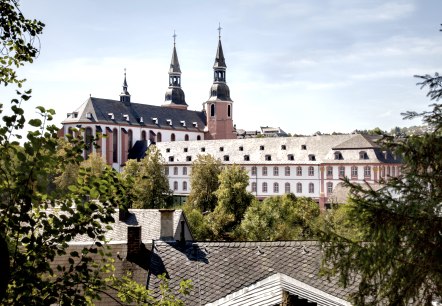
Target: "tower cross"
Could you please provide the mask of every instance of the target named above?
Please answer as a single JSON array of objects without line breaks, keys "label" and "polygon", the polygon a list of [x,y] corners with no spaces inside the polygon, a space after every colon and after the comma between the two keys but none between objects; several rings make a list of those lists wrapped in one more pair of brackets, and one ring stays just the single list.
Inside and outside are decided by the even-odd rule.
[{"label": "tower cross", "polygon": [[221,34],[222,26],[221,28],[220,24],[219,22],[219,26],[217,30],[218,30],[219,34],[219,40],[221,38]]},{"label": "tower cross", "polygon": [[174,41],[174,46],[176,42],[176,38],[177,36],[174,29],[174,33],[172,37],[173,37]]}]

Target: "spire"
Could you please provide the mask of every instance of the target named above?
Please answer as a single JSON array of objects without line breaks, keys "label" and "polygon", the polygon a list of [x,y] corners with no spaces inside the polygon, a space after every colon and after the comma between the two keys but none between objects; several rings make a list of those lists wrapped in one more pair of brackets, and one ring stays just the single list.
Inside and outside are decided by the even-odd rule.
[{"label": "spire", "polygon": [[126,68],[124,68],[124,74],[123,89],[122,93],[120,95],[120,102],[129,103],[130,105],[130,95],[127,89],[128,87],[126,77]]},{"label": "spire", "polygon": [[215,61],[213,68],[226,68],[226,65],[222,47],[221,40],[221,31],[222,29],[220,25],[219,25],[218,29],[217,29],[219,33],[219,39],[217,51]]},{"label": "spire", "polygon": [[210,92],[210,96],[209,100],[213,101],[216,100],[227,101],[231,101],[230,96],[230,92],[228,87],[226,83],[226,65],[222,47],[221,40],[221,32],[222,28],[219,24],[218,30],[219,34],[218,36],[219,38],[218,45],[215,60],[213,67],[214,71],[214,81]]},{"label": "spire", "polygon": [[170,107],[174,108],[187,109],[188,105],[185,101],[185,96],[183,91],[181,88],[181,72],[177,54],[176,47],[176,38],[177,36],[174,30],[174,35],[172,36],[174,40],[172,56],[169,70],[168,75],[169,73],[169,86],[166,92],[165,97],[165,101],[163,105],[164,106]]}]

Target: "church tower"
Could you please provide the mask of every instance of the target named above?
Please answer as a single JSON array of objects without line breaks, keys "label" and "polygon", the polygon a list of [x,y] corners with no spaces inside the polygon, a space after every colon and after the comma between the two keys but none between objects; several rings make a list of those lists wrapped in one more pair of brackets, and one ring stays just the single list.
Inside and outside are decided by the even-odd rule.
[{"label": "church tower", "polygon": [[126,69],[124,69],[124,74],[123,89],[122,93],[120,95],[120,102],[122,102],[127,105],[130,105],[130,98],[131,96],[128,91],[128,87],[126,79]]},{"label": "church tower", "polygon": [[206,132],[205,139],[236,139],[236,134],[234,130],[232,116],[233,112],[232,105],[233,107],[233,102],[230,97],[230,91],[228,86],[226,83],[226,65],[221,42],[221,27],[218,28],[219,34],[219,38],[217,51],[214,66],[213,65],[214,73],[214,79],[213,84],[211,87],[209,100],[203,104],[207,119]]},{"label": "church tower", "polygon": [[162,106],[167,107],[187,110],[188,105],[185,100],[185,96],[184,92],[181,87],[181,72],[177,54],[176,49],[176,36],[175,32],[173,36],[174,40],[173,52],[171,60],[169,72],[168,71],[169,77],[169,86],[166,92],[165,97],[165,101]]}]

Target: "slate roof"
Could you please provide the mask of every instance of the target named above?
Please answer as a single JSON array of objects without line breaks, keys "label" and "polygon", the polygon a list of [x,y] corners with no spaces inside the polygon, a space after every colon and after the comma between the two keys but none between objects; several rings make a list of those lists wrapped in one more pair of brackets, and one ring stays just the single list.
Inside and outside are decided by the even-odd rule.
[{"label": "slate roof", "polygon": [[182,298],[186,305],[204,305],[218,300],[241,289],[252,285],[273,275],[280,273],[337,298],[345,300],[350,292],[356,288],[343,288],[339,286],[336,277],[329,280],[318,276],[321,262],[321,252],[319,243],[315,241],[248,242],[200,242],[192,244],[188,243],[185,247],[180,247],[177,243],[171,242],[155,241],[153,246],[147,287],[157,293],[159,282],[156,276],[166,272],[172,288],[177,288],[181,279],[191,279],[194,287],[190,294]]},{"label": "slate roof", "polygon": [[[63,124],[72,123],[86,123],[117,124],[158,129],[169,129],[186,130],[196,132],[203,132],[206,125],[206,115],[204,111],[194,111],[165,107],[136,103],[124,103],[117,100],[105,99],[91,97],[77,109],[72,113],[77,113],[76,118],[72,114],[62,122]],[[113,120],[109,114],[110,112],[114,115]],[[88,113],[92,115],[89,119],[87,116]],[[152,119],[157,117],[157,123]],[[184,127],[181,121],[186,122]],[[140,122],[140,118],[143,118],[143,122]]]},{"label": "slate roof", "polygon": [[[122,241],[127,242],[127,229],[129,226],[140,225],[142,229],[141,232],[143,242],[150,243],[155,239],[160,239],[161,219],[161,212],[157,209],[129,209],[129,214],[124,221],[119,221],[119,209],[112,215],[116,223],[111,224],[112,230],[107,231],[106,238],[112,243],[120,242]],[[180,240],[180,220],[186,220],[182,210],[175,210],[173,213],[173,230],[175,240]],[[82,243],[92,241],[87,235],[85,235],[75,237],[74,243]],[[186,231],[186,240],[193,240],[193,239],[188,229]]]}]

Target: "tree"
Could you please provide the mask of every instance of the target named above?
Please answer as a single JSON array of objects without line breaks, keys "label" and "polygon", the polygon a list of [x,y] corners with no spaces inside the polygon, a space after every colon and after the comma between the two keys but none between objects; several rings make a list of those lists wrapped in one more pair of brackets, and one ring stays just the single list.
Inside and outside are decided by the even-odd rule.
[{"label": "tree", "polygon": [[216,207],[217,200],[215,193],[219,186],[219,182],[218,177],[221,172],[222,163],[211,155],[206,154],[208,155],[198,155],[196,160],[192,164],[192,171],[190,175],[190,180],[192,188],[186,204],[203,212],[212,211]]},{"label": "tree", "polygon": [[385,182],[385,186],[377,191],[345,181],[351,188],[351,200],[353,204],[348,215],[361,232],[361,242],[355,242],[332,231],[324,233],[323,237],[325,256],[325,266],[327,273],[337,273],[345,286],[354,283],[358,283],[358,291],[352,295],[354,305],[409,305],[431,305],[442,298],[442,129],[442,104],[438,103],[442,95],[442,77],[437,74],[433,75],[420,76],[420,86],[429,88],[428,96],[436,103],[431,104],[432,109],[421,113],[408,112],[403,115],[407,119],[420,117],[430,130],[420,135],[384,136],[382,145],[402,157],[403,164],[400,178],[392,178]]},{"label": "tree", "polygon": [[131,160],[128,161],[122,173],[122,177],[131,195],[133,201],[132,208],[163,208],[167,207],[171,193],[167,177],[165,174],[165,164],[160,152],[159,151],[156,146],[150,146],[145,157],[141,161]]},{"label": "tree", "polygon": [[243,239],[255,241],[265,241],[286,240],[309,239],[314,238],[313,224],[320,213],[318,204],[310,198],[298,198],[291,194],[287,194],[280,196],[275,196],[267,198],[262,202],[254,201],[247,209],[240,226],[240,231]]}]

